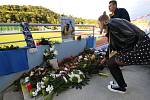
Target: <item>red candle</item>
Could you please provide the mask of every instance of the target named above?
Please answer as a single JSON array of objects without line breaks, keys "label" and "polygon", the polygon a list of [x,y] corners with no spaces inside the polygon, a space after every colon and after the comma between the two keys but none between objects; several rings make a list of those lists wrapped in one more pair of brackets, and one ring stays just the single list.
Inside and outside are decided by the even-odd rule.
[{"label": "red candle", "polygon": [[38,46],[41,44],[38,42],[35,44]]},{"label": "red candle", "polygon": [[32,85],[29,81],[26,86],[29,92],[32,90]]}]

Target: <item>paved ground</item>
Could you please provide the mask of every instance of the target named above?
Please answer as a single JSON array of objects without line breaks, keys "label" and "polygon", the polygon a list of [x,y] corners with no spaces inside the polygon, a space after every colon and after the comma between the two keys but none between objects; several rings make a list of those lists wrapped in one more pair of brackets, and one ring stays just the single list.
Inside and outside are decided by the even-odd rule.
[{"label": "paved ground", "polygon": [[123,73],[124,73],[125,80],[127,81],[128,85],[128,89],[126,94],[122,94],[114,93],[111,92],[106,88],[109,81],[112,80],[112,77],[107,77],[109,78],[104,77],[94,76],[90,82],[90,84],[82,89],[83,90],[78,90],[72,89],[65,92],[64,92],[58,96],[54,97],[54,100],[150,100],[150,91],[149,93],[150,87],[150,67],[133,66],[126,66],[128,67],[124,67]]},{"label": "paved ground", "polygon": [[[89,83],[90,84],[86,86],[81,90],[71,89],[60,94],[58,95],[60,96],[55,96],[53,100],[150,100],[150,91],[149,93],[150,87],[150,65],[148,66],[128,66],[124,67],[123,72],[125,79],[128,84],[128,89],[126,94],[120,94],[111,92],[107,89],[107,85],[109,81],[113,79],[111,76],[107,77],[94,76]],[[20,93],[13,93],[9,91],[5,93],[4,98],[3,100],[23,100]]]}]

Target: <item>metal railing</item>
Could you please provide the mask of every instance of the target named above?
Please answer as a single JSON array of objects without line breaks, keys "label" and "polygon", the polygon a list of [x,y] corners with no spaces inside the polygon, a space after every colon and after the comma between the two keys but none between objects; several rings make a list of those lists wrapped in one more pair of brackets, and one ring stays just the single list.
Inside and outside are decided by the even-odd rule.
[{"label": "metal railing", "polygon": [[[93,29],[84,29],[84,30],[82,29],[78,30],[80,29],[76,30],[74,31],[76,32],[93,32],[89,34],[94,36],[95,28],[97,26],[93,25],[88,25],[76,24],[75,27],[88,27]],[[61,27],[61,25],[59,24],[37,24],[29,23],[29,26],[52,26]],[[9,32],[2,32],[1,31],[0,36],[5,35],[9,35],[22,34],[22,31],[15,32],[11,32],[7,31]],[[30,32],[34,34],[35,33],[44,33],[42,34],[49,32],[61,32],[61,30],[46,30],[44,31],[32,31]],[[19,26],[22,24],[18,23],[0,23],[1,28],[3,26]],[[0,44],[17,43],[15,42],[25,42],[25,40],[21,40],[17,41],[5,42],[0,42]],[[50,37],[46,39],[57,38],[63,38],[60,36],[58,37]],[[80,34],[83,35],[88,35],[86,34]],[[36,40],[41,40],[39,39],[33,39]],[[77,35],[78,37],[78,34]]]}]

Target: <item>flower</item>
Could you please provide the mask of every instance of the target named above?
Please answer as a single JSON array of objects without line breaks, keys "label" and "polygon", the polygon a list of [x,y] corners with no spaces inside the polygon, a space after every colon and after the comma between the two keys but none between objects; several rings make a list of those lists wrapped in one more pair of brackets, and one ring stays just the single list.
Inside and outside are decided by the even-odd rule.
[{"label": "flower", "polygon": [[85,58],[83,59],[87,61],[89,59]]},{"label": "flower", "polygon": [[98,51],[102,52],[104,50],[101,49]]},{"label": "flower", "polygon": [[56,49],[54,52],[55,55],[58,55],[58,51]]},{"label": "flower", "polygon": [[44,83],[45,82],[41,81],[41,87],[42,89],[45,88]]},{"label": "flower", "polygon": [[34,75],[34,72],[32,71],[31,70],[30,77]]},{"label": "flower", "polygon": [[51,77],[56,78],[56,74],[50,74]]},{"label": "flower", "polygon": [[58,73],[62,74],[66,74],[68,72],[65,71],[61,71]]},{"label": "flower", "polygon": [[37,88],[37,92],[41,91],[41,82],[37,82],[37,86],[36,84]]},{"label": "flower", "polygon": [[103,58],[103,56],[100,56],[100,58]]},{"label": "flower", "polygon": [[45,81],[46,79],[46,77],[43,77],[42,80]]},{"label": "flower", "polygon": [[79,55],[79,59],[82,59],[84,57],[80,56]]},{"label": "flower", "polygon": [[48,56],[49,54],[50,53],[44,52],[44,56]]},{"label": "flower", "polygon": [[54,89],[52,85],[50,86],[49,84],[47,88],[46,87],[46,92],[51,93],[53,90]]},{"label": "flower", "polygon": [[60,77],[62,75],[60,74],[56,74],[56,77]]},{"label": "flower", "polygon": [[50,53],[49,49],[45,49],[44,53],[42,54],[46,57],[50,55]]},{"label": "flower", "polygon": [[66,71],[70,70],[69,69],[65,67],[64,70]]},{"label": "flower", "polygon": [[37,96],[38,92],[37,91],[33,91],[35,92],[32,92],[32,94],[34,97]]},{"label": "flower", "polygon": [[69,81],[66,79],[67,78],[63,76],[64,81],[67,83]]},{"label": "flower", "polygon": [[44,69],[45,68],[42,67],[38,68],[40,71],[43,71]]},{"label": "flower", "polygon": [[38,92],[41,91],[41,87],[38,87],[36,91]]},{"label": "flower", "polygon": [[79,70],[73,70],[72,72],[68,74],[69,78],[70,81],[75,83],[79,83],[82,82],[85,77],[83,73],[84,72],[82,72]]},{"label": "flower", "polygon": [[51,49],[50,47],[50,51],[54,51],[54,47],[53,45]]},{"label": "flower", "polygon": [[25,77],[25,83],[29,82],[30,78],[29,77]]},{"label": "flower", "polygon": [[91,60],[94,60],[96,58],[94,54],[91,56]]},{"label": "flower", "polygon": [[96,53],[99,53],[99,51],[97,50],[93,51]]}]

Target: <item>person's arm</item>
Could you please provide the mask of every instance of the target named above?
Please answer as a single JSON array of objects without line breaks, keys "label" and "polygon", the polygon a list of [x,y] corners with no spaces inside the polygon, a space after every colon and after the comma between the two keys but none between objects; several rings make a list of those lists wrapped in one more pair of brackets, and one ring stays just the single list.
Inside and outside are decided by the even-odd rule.
[{"label": "person's arm", "polygon": [[108,43],[109,43],[106,53],[105,58],[104,56],[103,60],[100,61],[100,64],[104,64],[106,61],[107,60],[109,59],[109,56],[112,50],[109,37],[109,33],[107,33],[106,36],[108,39]]},{"label": "person's arm", "polygon": [[112,51],[112,49],[110,45],[110,43],[107,49],[105,57],[104,56],[103,61],[102,59],[100,63],[103,64],[107,61],[105,60],[108,60]]},{"label": "person's arm", "polygon": [[112,51],[111,45],[109,43],[109,45],[106,52],[105,58],[108,59],[109,59],[110,54]]}]

